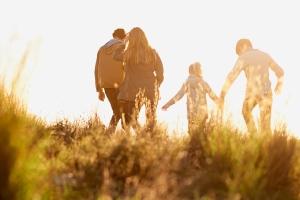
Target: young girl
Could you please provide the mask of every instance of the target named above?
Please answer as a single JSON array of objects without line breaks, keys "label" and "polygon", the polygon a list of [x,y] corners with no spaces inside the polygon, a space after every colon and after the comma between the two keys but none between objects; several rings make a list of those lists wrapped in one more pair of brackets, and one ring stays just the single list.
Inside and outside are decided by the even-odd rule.
[{"label": "young girl", "polygon": [[203,126],[206,121],[208,117],[206,94],[208,94],[213,101],[218,105],[219,99],[207,83],[203,80],[202,76],[202,72],[200,63],[196,62],[196,63],[189,65],[189,76],[185,82],[175,96],[166,103],[162,108],[165,112],[170,106],[174,104],[179,100],[187,93],[187,108],[188,124],[189,132],[197,125]]}]

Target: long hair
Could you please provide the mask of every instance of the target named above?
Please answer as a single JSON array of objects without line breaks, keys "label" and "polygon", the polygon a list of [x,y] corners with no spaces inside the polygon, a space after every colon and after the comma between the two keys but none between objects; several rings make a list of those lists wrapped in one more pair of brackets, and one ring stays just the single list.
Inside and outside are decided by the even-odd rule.
[{"label": "long hair", "polygon": [[126,40],[126,48],[124,54],[124,61],[125,63],[130,65],[143,64],[150,64],[154,63],[155,59],[155,53],[154,51],[149,44],[145,34],[141,28],[137,27],[135,27],[130,31]]}]

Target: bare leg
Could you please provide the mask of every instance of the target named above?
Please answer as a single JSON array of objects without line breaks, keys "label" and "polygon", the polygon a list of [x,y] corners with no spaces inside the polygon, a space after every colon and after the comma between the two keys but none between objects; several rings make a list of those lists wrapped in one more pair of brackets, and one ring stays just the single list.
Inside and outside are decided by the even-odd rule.
[{"label": "bare leg", "polygon": [[243,105],[243,109],[242,110],[243,116],[247,126],[248,132],[253,133],[253,132],[257,132],[257,128],[256,128],[254,120],[252,115],[252,111],[257,104],[257,102],[255,98],[246,98],[244,101]]},{"label": "bare leg", "polygon": [[262,132],[266,132],[271,133],[271,119],[272,101],[272,96],[270,95],[266,96],[265,96],[260,100],[259,104],[260,110],[260,127]]}]

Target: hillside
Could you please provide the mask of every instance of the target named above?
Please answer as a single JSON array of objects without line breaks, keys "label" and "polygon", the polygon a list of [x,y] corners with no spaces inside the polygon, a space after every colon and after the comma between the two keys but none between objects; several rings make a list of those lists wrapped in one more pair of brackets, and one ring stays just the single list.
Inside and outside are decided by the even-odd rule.
[{"label": "hillside", "polygon": [[229,123],[223,124],[216,124],[213,119],[204,127],[199,127],[192,135],[176,136],[168,134],[164,127],[160,125],[151,133],[141,130],[134,134],[119,132],[108,136],[101,121],[97,116],[93,116],[87,121],[79,121],[72,123],[65,120],[52,124],[43,123],[36,117],[29,115],[23,107],[19,105],[13,96],[5,93],[2,88],[0,95],[0,169],[1,173],[0,182],[0,199],[119,199],[245,199],[300,199],[300,185],[299,141],[288,133],[284,127],[276,129],[273,134],[243,134],[239,132]]}]

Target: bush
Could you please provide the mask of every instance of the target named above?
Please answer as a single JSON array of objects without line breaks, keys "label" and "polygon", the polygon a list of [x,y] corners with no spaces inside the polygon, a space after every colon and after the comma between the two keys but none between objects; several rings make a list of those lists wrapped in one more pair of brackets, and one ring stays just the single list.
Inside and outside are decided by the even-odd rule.
[{"label": "bush", "polygon": [[293,200],[300,199],[300,184],[299,141],[294,137],[289,135],[284,128],[278,129],[272,134],[242,134],[229,124],[218,124],[212,121],[196,129],[189,135],[178,137],[169,134],[163,126],[159,125],[150,133],[143,129],[139,130],[135,133],[126,133],[122,131],[108,135],[97,114],[87,121],[81,120],[72,123],[67,120],[63,120],[51,125],[47,125],[36,118],[27,114],[24,108],[20,106],[12,95],[8,95],[2,90],[0,94],[0,163],[0,199],[138,199],[235,199],[248,199]]}]

